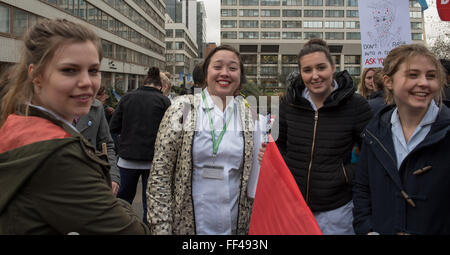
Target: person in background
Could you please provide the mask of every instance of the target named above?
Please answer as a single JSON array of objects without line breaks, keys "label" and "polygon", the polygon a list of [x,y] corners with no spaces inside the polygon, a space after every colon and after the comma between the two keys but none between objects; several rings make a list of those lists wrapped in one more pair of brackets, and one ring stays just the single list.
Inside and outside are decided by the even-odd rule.
[{"label": "person in background", "polygon": [[137,184],[140,177],[142,182],[143,219],[147,224],[147,205],[146,192],[147,182],[154,154],[155,142],[160,122],[163,117],[165,112],[170,105],[170,101],[162,92],[163,85],[161,79],[159,67],[151,67],[144,82],[144,86],[128,93],[123,96],[117,106],[110,123],[110,133],[120,135],[118,139],[118,152],[119,158],[117,164],[120,170],[121,182],[118,197],[132,203],[136,194]]},{"label": "person in background", "polygon": [[389,52],[383,63],[384,82],[388,103],[395,103],[380,110],[367,126],[362,134],[363,142],[353,190],[354,212],[354,229],[357,234],[403,234],[450,235],[450,206],[448,194],[450,194],[449,148],[450,140],[450,109],[442,101],[442,89],[445,83],[445,73],[437,58],[424,45],[416,44],[400,45]]},{"label": "person in background", "polygon": [[[320,39],[312,39],[304,45],[298,56],[299,75],[288,85],[286,94],[282,99],[279,111],[279,136],[276,143],[306,202],[312,211],[321,229],[324,234],[354,234],[352,223],[352,186],[355,169],[351,162],[351,155],[353,146],[360,141],[360,133],[373,115],[367,102],[361,95],[354,93],[353,80],[346,70],[335,74],[336,68],[326,42]],[[276,128],[277,121],[272,128]]]},{"label": "person in background", "polygon": [[109,130],[109,126],[105,116],[103,106],[101,101],[94,99],[94,100],[87,115],[80,116],[79,118],[75,118],[74,125],[78,130],[91,144],[95,146],[97,150],[107,154],[109,163],[111,167],[110,172],[111,177],[112,181],[111,184],[114,195],[117,195],[120,185],[120,175],[119,170],[116,164],[116,160],[114,144]]},{"label": "person in background", "polygon": [[171,83],[170,78],[166,76],[166,74],[162,72],[160,72],[160,74],[162,85],[162,91],[163,95],[169,98],[169,100],[171,99],[170,94],[172,86]]},{"label": "person in background", "polygon": [[234,96],[246,79],[239,52],[230,46],[222,45],[213,50],[206,58],[203,67],[206,88],[200,93],[177,97],[166,113],[159,128],[148,186],[148,218],[152,234],[175,234],[179,235],[208,234],[248,234],[253,200],[248,189],[250,173],[259,166],[254,160],[253,155],[259,150],[259,144],[255,144],[254,139],[257,134],[252,114],[241,98]]},{"label": "person in background", "polygon": [[446,84],[443,89],[444,89],[444,100],[450,101],[450,60],[446,59],[440,59],[440,62],[444,68],[444,69],[446,72]]},{"label": "person in background", "polygon": [[194,84],[193,93],[197,92],[196,91],[196,90],[201,91],[202,87],[203,89],[204,87],[205,78],[203,72],[203,67],[204,61],[202,61],[198,63],[197,64],[194,68],[193,73],[193,80]]},{"label": "person in background", "polygon": [[376,68],[364,68],[361,77],[361,81],[359,85],[358,86],[358,93],[364,97],[366,99],[368,99],[370,94],[374,91],[373,85],[374,86],[373,80],[373,76],[376,70]]},{"label": "person in background", "polygon": [[99,91],[96,96],[96,100],[97,99],[102,103],[104,110],[105,115],[107,122],[108,123],[109,123],[111,119],[114,112],[114,108],[108,105],[107,105],[106,101],[109,97],[109,96],[106,92],[106,87],[102,85],[99,90]]},{"label": "person in background", "polygon": [[384,95],[384,94],[383,74],[381,69],[377,69],[374,74],[373,77],[373,91],[369,96],[368,102],[374,114],[376,113],[382,108],[386,105]]},{"label": "person in background", "polygon": [[100,65],[102,58],[102,48],[100,38],[88,27],[65,20],[46,20],[38,23],[31,28],[24,39],[24,46],[20,60],[11,74],[10,89],[3,99],[0,127],[0,182],[1,188],[0,211],[0,235],[20,235],[31,234],[36,235],[79,234],[84,235],[103,234],[148,234],[148,228],[134,213],[129,203],[115,197],[111,191],[110,166],[105,155],[101,153],[79,133],[72,123],[77,116],[87,115],[100,85]]}]

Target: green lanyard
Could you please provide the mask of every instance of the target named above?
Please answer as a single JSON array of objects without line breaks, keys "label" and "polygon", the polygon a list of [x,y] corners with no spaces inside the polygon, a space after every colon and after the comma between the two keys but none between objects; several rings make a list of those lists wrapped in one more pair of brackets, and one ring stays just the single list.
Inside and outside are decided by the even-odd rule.
[{"label": "green lanyard", "polygon": [[210,124],[211,132],[213,147],[213,157],[217,157],[216,156],[218,149],[218,148],[227,129],[227,127],[231,119],[234,112],[234,109],[231,113],[228,119],[224,124],[223,129],[219,135],[218,139],[216,141],[214,126],[213,120],[206,98],[204,91],[202,91],[202,97],[204,102],[206,106],[206,108],[209,119]]}]

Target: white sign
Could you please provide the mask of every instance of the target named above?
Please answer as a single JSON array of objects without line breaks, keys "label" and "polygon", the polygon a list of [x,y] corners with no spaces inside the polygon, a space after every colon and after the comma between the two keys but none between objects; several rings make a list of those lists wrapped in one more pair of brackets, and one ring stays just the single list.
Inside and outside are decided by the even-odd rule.
[{"label": "white sign", "polygon": [[411,43],[411,31],[409,15],[409,0],[358,0],[359,15],[360,23],[362,55],[363,67],[367,68],[372,67],[382,67],[383,61],[391,49],[403,44],[407,44]]}]

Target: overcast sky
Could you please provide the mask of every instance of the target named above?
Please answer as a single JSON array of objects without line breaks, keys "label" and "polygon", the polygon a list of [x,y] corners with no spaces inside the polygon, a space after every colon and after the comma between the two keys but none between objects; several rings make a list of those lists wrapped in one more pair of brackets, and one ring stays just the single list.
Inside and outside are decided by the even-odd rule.
[{"label": "overcast sky", "polygon": [[[216,42],[219,46],[220,42],[220,0],[199,0],[204,2],[207,17],[206,20],[206,42]],[[441,21],[437,13],[435,0],[427,0],[429,7],[424,13],[425,21],[425,31],[427,39],[432,39],[442,34],[449,33],[450,27],[450,22],[445,22]]]},{"label": "overcast sky", "polygon": [[205,6],[207,18],[206,19],[206,41],[209,42],[216,42],[219,46],[220,42],[220,0],[202,0]]}]

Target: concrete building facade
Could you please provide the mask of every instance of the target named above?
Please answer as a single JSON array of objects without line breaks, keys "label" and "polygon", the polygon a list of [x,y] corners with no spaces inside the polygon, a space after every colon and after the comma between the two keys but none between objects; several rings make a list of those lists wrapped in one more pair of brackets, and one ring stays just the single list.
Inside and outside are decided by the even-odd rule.
[{"label": "concrete building facade", "polygon": [[[327,41],[337,66],[337,70],[347,70],[353,77],[359,77],[362,71],[360,29],[358,11],[358,0],[221,0],[221,44],[230,44],[241,52],[249,82],[271,87],[281,86],[289,73],[298,69],[297,62],[297,55],[304,44],[311,38],[321,38]],[[410,15],[411,29],[413,42],[423,42],[424,36],[423,16],[420,5],[417,0],[410,0]]]},{"label": "concrete building facade", "polygon": [[23,43],[20,39],[33,24],[42,19],[62,18],[86,25],[93,29],[102,39],[104,58],[101,65],[102,81],[106,86],[126,91],[141,86],[149,67],[156,66],[165,71],[165,2],[161,0],[0,0],[0,72],[10,65],[19,61],[19,53]]}]

